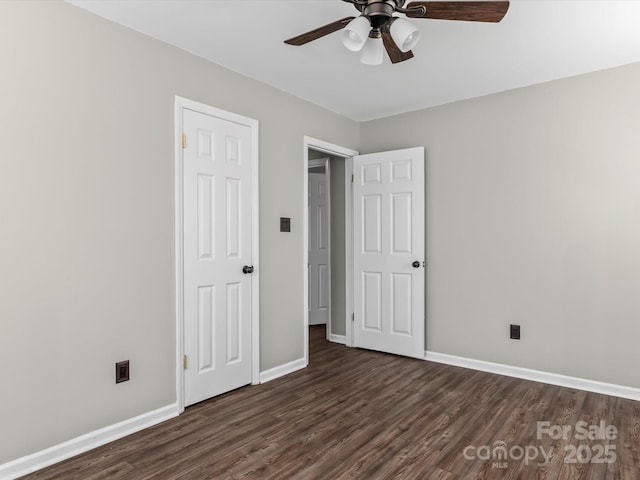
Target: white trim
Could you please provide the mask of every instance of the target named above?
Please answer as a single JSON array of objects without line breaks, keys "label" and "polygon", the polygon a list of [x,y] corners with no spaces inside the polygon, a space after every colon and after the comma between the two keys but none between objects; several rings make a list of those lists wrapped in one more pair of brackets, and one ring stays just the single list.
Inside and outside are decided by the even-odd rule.
[{"label": "white trim", "polygon": [[342,344],[346,344],[346,335],[330,334],[328,340],[332,342]]},{"label": "white trim", "polygon": [[295,360],[282,365],[277,366],[260,373],[260,383],[265,383],[267,382],[289,374],[304,368],[309,364],[304,358],[300,358],[302,359]]},{"label": "white trim", "polygon": [[181,411],[179,405],[175,403],[143,414],[115,424],[82,435],[70,440],[37,452],[0,465],[0,479],[8,480],[17,478],[72,457],[92,449],[163,422],[179,415]]},{"label": "white trim", "polygon": [[174,251],[175,259],[176,317],[176,397],[180,413],[184,412],[184,377],[182,360],[184,355],[183,340],[183,327],[184,323],[183,314],[184,297],[183,280],[183,251],[182,228],[183,223],[182,190],[183,179],[182,172],[182,149],[181,144],[183,128],[182,121],[182,106],[180,97],[175,98],[175,146],[174,175],[175,179],[174,190],[174,235],[175,247]]},{"label": "white trim", "polygon": [[[303,343],[304,359],[305,365],[308,364],[309,355],[308,348],[309,341],[308,334],[308,274],[307,270],[308,266],[308,166],[309,162],[308,153],[309,148],[331,155],[345,158],[347,162],[345,166],[345,171],[349,166],[349,159],[359,152],[308,136],[304,136],[303,141],[303,159],[305,168],[303,168],[303,259],[302,267],[303,285],[303,310],[302,314],[303,322]],[[345,313],[346,328],[348,334],[352,308],[351,303],[350,282],[351,276],[347,274]],[[347,270],[349,270],[351,255],[351,246],[350,223],[349,228],[346,232],[345,244],[347,259]],[[351,192],[349,183],[349,190],[345,190],[345,209],[345,213],[350,212],[351,204]],[[345,218],[345,222],[350,222],[350,216]]]},{"label": "white trim", "polygon": [[[321,166],[326,168],[326,164],[328,160],[328,157],[322,157],[324,158],[313,159],[309,159],[308,162],[308,169],[311,168],[321,167]],[[326,174],[326,169],[325,172]]]},{"label": "white trim", "polygon": [[490,362],[434,352],[425,351],[425,360],[497,374],[528,380],[564,387],[576,389],[640,401],[640,389],[631,387],[601,382],[593,380],[547,372],[509,365]]},{"label": "white trim", "polygon": [[175,210],[175,253],[176,283],[176,389],[179,412],[184,411],[184,374],[182,366],[184,352],[183,331],[184,327],[183,308],[183,234],[182,230],[183,222],[182,187],[182,110],[187,109],[191,110],[249,127],[251,131],[252,193],[252,263],[255,272],[251,275],[252,287],[252,317],[251,321],[252,361],[252,384],[260,383],[259,356],[259,279],[260,273],[259,260],[259,124],[257,120],[246,117],[181,97],[175,96],[175,196],[174,200]]},{"label": "white trim", "polygon": [[303,313],[302,317],[303,325],[303,360],[305,365],[308,365],[309,361],[308,342],[309,344],[309,238],[308,199],[308,167],[309,163],[308,154],[308,145],[305,137],[304,144],[304,150],[303,157],[304,161],[303,176],[303,210],[302,215],[303,257],[302,261],[303,293]]},{"label": "white trim", "polygon": [[252,261],[254,268],[254,272],[251,276],[252,282],[252,384],[256,385],[260,383],[260,327],[259,316],[260,304],[259,287],[260,283],[259,252],[259,236],[260,232],[259,221],[259,124],[257,120],[247,119],[250,123],[252,148]]},{"label": "white trim", "polygon": [[353,336],[353,314],[354,310],[353,297],[353,272],[354,268],[353,261],[353,224],[352,220],[353,212],[353,184],[352,180],[353,174],[353,156],[345,159],[345,269],[346,273],[345,312],[345,319],[346,345],[350,347],[354,347]]},{"label": "white trim", "polygon": [[[322,153],[346,158],[358,155],[357,151],[321,140],[308,136],[304,136],[304,142],[305,154],[309,147]],[[306,163],[308,163],[308,157],[306,157]]]}]

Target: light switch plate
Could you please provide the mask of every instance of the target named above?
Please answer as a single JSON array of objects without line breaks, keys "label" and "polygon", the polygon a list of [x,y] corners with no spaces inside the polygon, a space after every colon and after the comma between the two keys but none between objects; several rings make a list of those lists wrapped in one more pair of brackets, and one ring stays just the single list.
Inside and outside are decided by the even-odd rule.
[{"label": "light switch plate", "polygon": [[116,383],[119,383],[127,381],[130,379],[130,375],[129,360],[116,363]]}]

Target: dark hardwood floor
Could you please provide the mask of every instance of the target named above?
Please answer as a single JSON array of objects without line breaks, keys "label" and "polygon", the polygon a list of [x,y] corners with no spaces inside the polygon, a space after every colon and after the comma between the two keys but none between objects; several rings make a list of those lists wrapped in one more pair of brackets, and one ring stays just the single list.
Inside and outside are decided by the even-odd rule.
[{"label": "dark hardwood floor", "polygon": [[[631,480],[640,478],[640,402],[575,390],[337,345],[324,340],[324,327],[310,328],[310,367],[263,385],[246,387],[191,407],[176,418],[24,477],[31,480],[166,479],[409,479],[440,480],[477,479],[568,479]],[[578,438],[584,426],[599,425],[601,421],[618,429],[615,440],[594,440]],[[572,428],[565,438],[553,439],[545,432],[537,436],[538,422],[548,422],[552,434],[555,426]],[[491,458],[492,453],[507,451],[501,457]],[[543,455],[552,452],[546,464]]]}]

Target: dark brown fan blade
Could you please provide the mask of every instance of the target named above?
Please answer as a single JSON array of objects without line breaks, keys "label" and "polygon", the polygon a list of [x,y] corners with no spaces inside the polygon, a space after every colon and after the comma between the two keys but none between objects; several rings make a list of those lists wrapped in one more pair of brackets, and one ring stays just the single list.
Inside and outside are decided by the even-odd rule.
[{"label": "dark brown fan blade", "polygon": [[[505,15],[509,7],[509,1],[413,1],[408,4],[406,8],[410,10],[406,15],[411,18],[419,18],[451,20],[490,22],[500,22]],[[419,8],[422,6],[426,8],[426,13],[422,14]]]},{"label": "dark brown fan blade", "polygon": [[327,35],[344,28],[349,22],[356,17],[346,17],[342,19],[331,23],[310,31],[284,41],[287,44],[296,46],[300,46]]},{"label": "dark brown fan blade", "polygon": [[414,54],[410,51],[406,52],[402,52],[393,39],[391,35],[388,31],[382,31],[382,37],[383,43],[386,50],[392,63],[395,64],[413,58]]}]

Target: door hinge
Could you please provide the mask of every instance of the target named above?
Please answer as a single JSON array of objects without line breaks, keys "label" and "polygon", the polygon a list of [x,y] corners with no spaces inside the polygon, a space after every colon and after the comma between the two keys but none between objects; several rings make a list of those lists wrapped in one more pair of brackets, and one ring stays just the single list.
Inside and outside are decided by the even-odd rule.
[{"label": "door hinge", "polygon": [[187,138],[186,133],[182,133],[181,141],[181,145],[183,149],[186,148],[187,144]]},{"label": "door hinge", "polygon": [[188,359],[187,355],[183,355],[183,369],[185,370],[187,369]]},{"label": "door hinge", "polygon": [[351,178],[351,182],[354,183],[354,175],[352,174]]},{"label": "door hinge", "polygon": [[355,315],[356,314],[352,313],[352,322],[355,321]]}]

